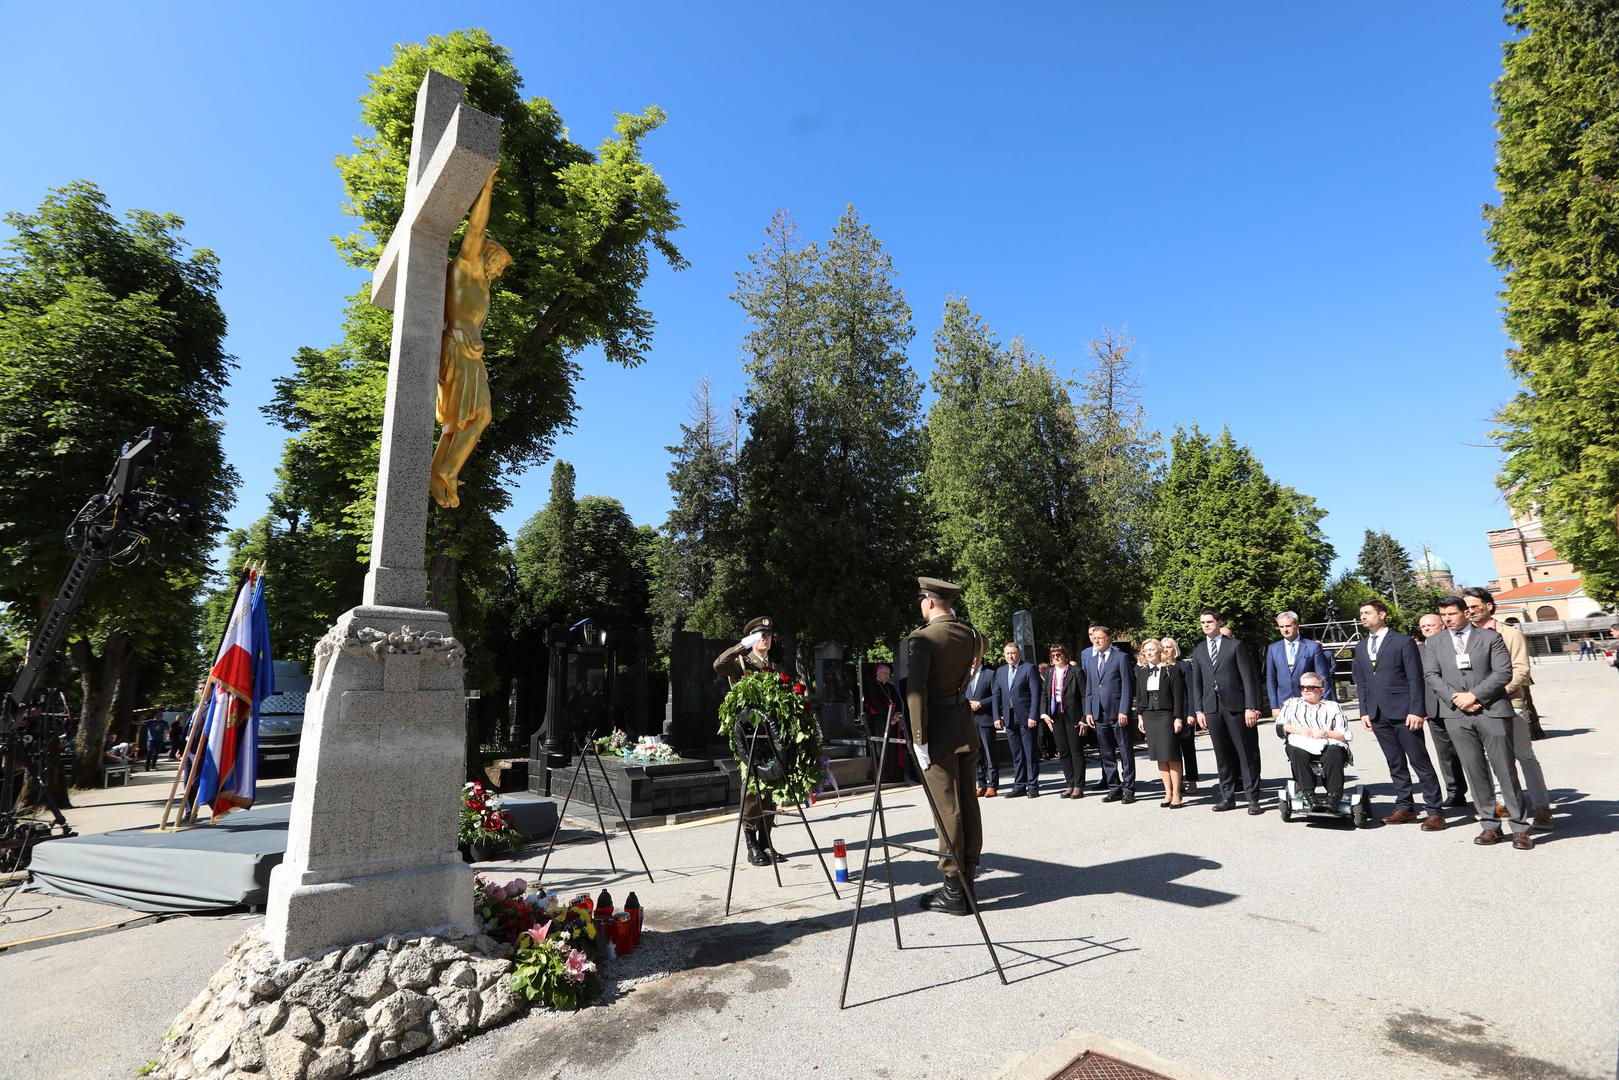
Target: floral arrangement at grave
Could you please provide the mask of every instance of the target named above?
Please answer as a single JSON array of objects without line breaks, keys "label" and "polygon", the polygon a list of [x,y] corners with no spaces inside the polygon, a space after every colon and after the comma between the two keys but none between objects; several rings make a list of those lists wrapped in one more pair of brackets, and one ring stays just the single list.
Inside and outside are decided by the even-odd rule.
[{"label": "floral arrangement at grave", "polygon": [[597,927],[590,908],[576,901],[564,909],[550,906],[543,920],[522,931],[516,946],[511,988],[532,1003],[539,1002],[560,1010],[575,1010],[599,997],[602,989],[601,968],[606,958],[606,935]]},{"label": "floral arrangement at grave", "polygon": [[522,842],[523,836],[504,809],[500,796],[478,782],[472,781],[464,784],[458,828],[457,844],[487,847],[514,846]]},{"label": "floral arrangement at grave", "polygon": [[524,879],[515,879],[502,886],[476,874],[474,910],[485,933],[512,948],[513,970],[510,987],[529,1001],[562,1010],[575,1010],[596,999],[602,991],[601,975],[608,958],[607,933],[598,923],[589,897],[580,897],[565,906],[554,894],[543,897],[529,895]]},{"label": "floral arrangement at grave", "polygon": [[814,710],[814,700],[805,685],[784,672],[753,672],[735,682],[719,708],[720,733],[727,738],[734,754],[744,763],[751,757],[757,762],[748,786],[754,793],[773,800],[779,806],[790,806],[802,801],[821,786],[824,777],[821,734]]},{"label": "floral arrangement at grave", "polygon": [[650,764],[667,764],[681,760],[674,749],[657,736],[647,734],[634,741],[623,729],[616,729],[610,734],[594,740],[594,747],[597,754],[603,756],[616,756],[631,762]]}]

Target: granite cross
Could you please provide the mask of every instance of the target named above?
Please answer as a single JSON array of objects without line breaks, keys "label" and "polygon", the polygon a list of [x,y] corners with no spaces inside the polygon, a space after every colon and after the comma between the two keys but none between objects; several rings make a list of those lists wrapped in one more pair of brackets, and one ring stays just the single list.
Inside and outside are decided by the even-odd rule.
[{"label": "granite cross", "polygon": [[418,91],[404,209],[373,276],[372,303],[394,311],[370,565],[365,581],[364,605],[421,609],[426,602],[425,548],[439,356],[441,345],[449,241],[499,160],[500,121],[463,103],[464,84],[430,69]]}]

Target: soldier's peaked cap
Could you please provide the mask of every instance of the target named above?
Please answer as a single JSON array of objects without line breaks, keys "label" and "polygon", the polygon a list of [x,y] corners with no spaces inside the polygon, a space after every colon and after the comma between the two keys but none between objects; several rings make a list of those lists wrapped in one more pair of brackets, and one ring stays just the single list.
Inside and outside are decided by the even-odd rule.
[{"label": "soldier's peaked cap", "polygon": [[960,586],[938,578],[919,576],[917,580],[919,590],[943,602],[950,603],[955,601],[961,591]]},{"label": "soldier's peaked cap", "polygon": [[744,627],[744,636],[759,631],[773,634],[773,619],[768,616],[761,616],[751,619]]}]

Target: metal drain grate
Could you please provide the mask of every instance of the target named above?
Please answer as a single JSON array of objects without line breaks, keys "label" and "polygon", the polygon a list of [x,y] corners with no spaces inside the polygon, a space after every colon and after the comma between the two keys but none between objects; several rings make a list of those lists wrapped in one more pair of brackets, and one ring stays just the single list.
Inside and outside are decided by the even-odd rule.
[{"label": "metal drain grate", "polygon": [[1051,1080],[1173,1080],[1164,1075],[1094,1051],[1087,1051],[1054,1076]]}]

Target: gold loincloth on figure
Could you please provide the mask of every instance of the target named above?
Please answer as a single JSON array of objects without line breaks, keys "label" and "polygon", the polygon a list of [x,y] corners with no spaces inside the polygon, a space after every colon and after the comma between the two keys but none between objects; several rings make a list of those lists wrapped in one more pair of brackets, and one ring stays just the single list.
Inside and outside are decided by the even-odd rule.
[{"label": "gold loincloth on figure", "polygon": [[487,371],[484,362],[484,345],[481,339],[459,328],[447,328],[443,334],[436,404],[436,416],[440,424],[461,428],[480,415],[487,418],[491,411],[491,400]]}]

